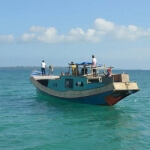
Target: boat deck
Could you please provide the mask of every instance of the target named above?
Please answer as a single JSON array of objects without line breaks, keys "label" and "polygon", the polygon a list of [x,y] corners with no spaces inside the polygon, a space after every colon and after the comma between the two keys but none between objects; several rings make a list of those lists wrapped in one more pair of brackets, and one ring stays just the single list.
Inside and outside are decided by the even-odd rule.
[{"label": "boat deck", "polygon": [[42,76],[31,76],[36,80],[49,79],[56,80],[54,79],[59,79],[61,77],[59,76],[55,76],[46,75]]}]

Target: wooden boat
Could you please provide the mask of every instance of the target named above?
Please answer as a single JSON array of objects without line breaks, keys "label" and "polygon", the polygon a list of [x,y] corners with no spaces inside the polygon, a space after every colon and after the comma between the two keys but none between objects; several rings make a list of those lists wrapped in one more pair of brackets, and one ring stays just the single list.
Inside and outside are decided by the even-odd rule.
[{"label": "wooden boat", "polygon": [[[105,73],[108,69],[112,69],[104,66],[100,66],[93,68],[92,67],[91,63],[82,62],[84,63],[82,63],[76,63],[74,64],[70,63],[69,66],[69,70],[68,72],[64,74],[62,72],[59,76],[53,75],[42,75],[38,73],[34,72],[31,75],[30,79],[31,81],[39,91],[41,91],[51,96],[57,97],[63,100],[67,100],[72,102],[76,102],[89,104],[98,105],[113,105],[115,104],[124,98],[138,91],[140,91],[136,82],[130,82],[129,79],[129,75],[124,73],[118,74],[112,74],[112,73],[108,76],[105,75]],[[94,76],[93,73],[93,69],[96,69],[96,73]],[[80,68],[82,68],[81,74],[80,72]],[[87,72],[87,69],[91,71]]]}]

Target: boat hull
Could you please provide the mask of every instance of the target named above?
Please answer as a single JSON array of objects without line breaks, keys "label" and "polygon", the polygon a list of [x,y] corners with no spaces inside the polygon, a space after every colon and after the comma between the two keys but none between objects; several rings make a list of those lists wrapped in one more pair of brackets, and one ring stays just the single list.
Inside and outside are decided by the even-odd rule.
[{"label": "boat hull", "polygon": [[96,105],[113,105],[117,103],[119,101],[127,96],[136,92],[139,90],[136,83],[131,83],[127,85],[124,84],[126,83],[112,83],[103,87],[93,89],[89,90],[79,91],[71,91],[71,90],[63,92],[53,90],[41,84],[36,80],[35,81],[34,77],[31,77],[31,81],[39,91],[47,94],[51,96],[59,98],[63,100],[80,103]]}]

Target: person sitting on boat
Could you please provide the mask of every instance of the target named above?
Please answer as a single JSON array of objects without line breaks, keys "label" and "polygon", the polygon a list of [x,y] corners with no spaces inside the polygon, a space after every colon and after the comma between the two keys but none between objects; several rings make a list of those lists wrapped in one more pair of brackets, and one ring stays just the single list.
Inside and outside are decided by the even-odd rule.
[{"label": "person sitting on boat", "polygon": [[49,75],[52,75],[53,73],[53,66],[51,64],[49,67]]},{"label": "person sitting on boat", "polygon": [[94,55],[92,55],[92,64],[93,76],[94,78],[96,75],[96,73],[97,61]]},{"label": "person sitting on boat", "polygon": [[82,76],[83,75],[87,74],[88,70],[85,65],[84,66],[81,71]]},{"label": "person sitting on boat", "polygon": [[112,71],[110,66],[107,70],[107,74],[104,74],[106,78],[107,77],[111,77],[112,75]]},{"label": "person sitting on boat", "polygon": [[71,74],[69,72],[65,72],[66,77],[67,76]]},{"label": "person sitting on boat", "polygon": [[60,76],[63,76],[64,74],[65,73],[61,72]]}]

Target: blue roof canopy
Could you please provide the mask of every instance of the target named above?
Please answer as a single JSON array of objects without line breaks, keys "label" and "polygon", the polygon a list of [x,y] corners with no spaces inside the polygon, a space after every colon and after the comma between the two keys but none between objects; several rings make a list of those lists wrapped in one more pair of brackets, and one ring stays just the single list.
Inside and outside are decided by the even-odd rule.
[{"label": "blue roof canopy", "polygon": [[90,62],[84,62],[80,63],[74,63],[77,65],[92,65],[92,63]]},{"label": "blue roof canopy", "polygon": [[[91,62],[87,62],[75,63],[71,62],[73,63],[68,64],[71,65],[80,65],[78,66],[82,65],[81,66],[85,65],[88,66],[93,64]],[[102,65],[101,64],[97,64],[97,67],[101,67]]]}]

